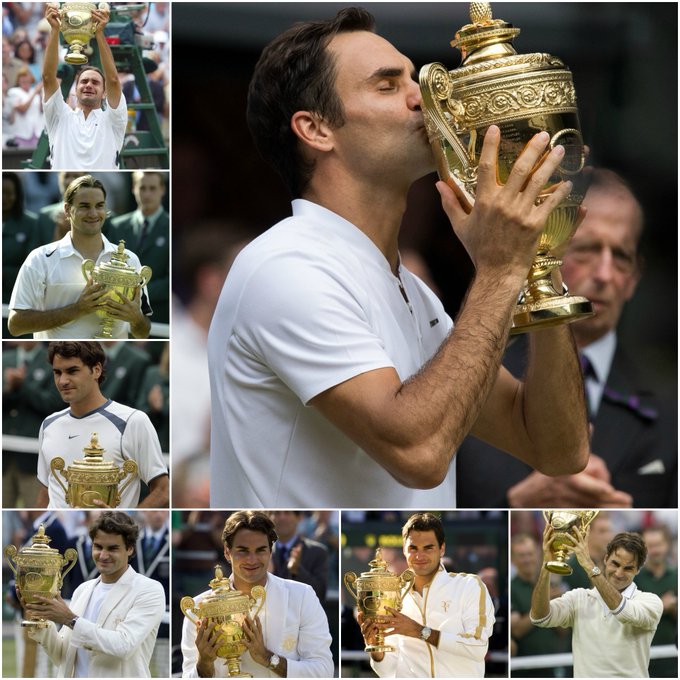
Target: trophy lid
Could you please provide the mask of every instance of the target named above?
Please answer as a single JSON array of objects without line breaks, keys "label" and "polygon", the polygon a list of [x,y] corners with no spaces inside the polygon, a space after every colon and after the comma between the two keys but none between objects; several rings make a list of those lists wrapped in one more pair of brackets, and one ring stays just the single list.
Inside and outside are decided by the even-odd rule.
[{"label": "trophy lid", "polygon": [[464,64],[469,64],[478,61],[516,54],[515,50],[511,44],[513,39],[520,33],[520,29],[505,21],[493,18],[490,2],[470,2],[470,16],[472,23],[464,26],[456,33],[455,38],[450,44],[460,49]]},{"label": "trophy lid", "polygon": [[49,547],[50,537],[45,534],[45,529],[44,524],[41,523],[36,534],[33,535],[31,539],[31,545],[20,550],[18,554],[22,556],[29,556],[33,557],[40,556],[53,558],[57,555],[61,559],[61,555],[57,549]]},{"label": "trophy lid", "polygon": [[209,583],[212,592],[203,599],[199,606],[222,601],[228,601],[232,607],[240,605],[240,600],[243,600],[242,607],[242,611],[248,611],[250,607],[250,599],[248,595],[234,588],[229,578],[224,576],[223,571],[220,565],[215,565],[215,576]]},{"label": "trophy lid", "polygon": [[97,433],[93,433],[90,441],[89,446],[84,447],[83,451],[85,455],[84,459],[74,461],[69,467],[69,471],[77,470],[80,471],[92,471],[97,470],[110,471],[119,470],[113,461],[103,459],[103,454],[105,453],[105,449],[99,445]]},{"label": "trophy lid", "polygon": [[362,579],[366,578],[383,577],[396,579],[398,581],[399,577],[388,569],[387,563],[382,556],[382,549],[377,547],[376,551],[375,558],[368,563],[372,570],[366,572],[362,572],[361,577]]}]

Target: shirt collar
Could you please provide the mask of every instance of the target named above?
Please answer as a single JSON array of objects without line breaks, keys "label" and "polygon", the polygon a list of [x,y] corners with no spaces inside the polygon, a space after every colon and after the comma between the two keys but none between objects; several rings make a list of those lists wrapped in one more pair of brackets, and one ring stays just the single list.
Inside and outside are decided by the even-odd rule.
[{"label": "shirt collar", "polygon": [[[82,256],[75,248],[73,245],[70,231],[58,242],[59,258],[66,258],[75,254],[82,258]],[[104,253],[117,251],[117,245],[113,245],[102,233],[101,236],[103,244],[103,249],[100,256]]]},{"label": "shirt collar", "polygon": [[359,228],[336,213],[305,199],[294,199],[292,203],[293,215],[297,217],[308,217],[322,224],[320,228],[343,239],[345,243],[350,245],[355,253],[364,259],[368,258],[372,262],[393,276],[388,260],[373,241]]},{"label": "shirt collar", "polygon": [[581,350],[581,354],[585,355],[591,363],[598,383],[605,383],[609,374],[616,348],[617,342],[615,331],[611,330],[605,335]]}]

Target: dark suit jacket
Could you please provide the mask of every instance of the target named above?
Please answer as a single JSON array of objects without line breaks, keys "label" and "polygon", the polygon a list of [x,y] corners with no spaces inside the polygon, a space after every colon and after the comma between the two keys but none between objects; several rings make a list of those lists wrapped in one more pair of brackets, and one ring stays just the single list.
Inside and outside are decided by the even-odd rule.
[{"label": "dark suit jacket", "polygon": [[[617,489],[632,494],[635,507],[677,507],[677,398],[672,389],[667,396],[651,376],[640,376],[635,364],[618,345],[598,412],[593,424],[592,452],[604,459],[611,474],[611,483]],[[456,455],[457,477],[457,507],[507,507],[507,491],[532,471],[529,466],[473,437],[467,437]],[[503,364],[516,376],[522,376],[526,363],[527,339],[520,338],[507,349]],[[640,403],[637,407],[628,404],[629,397],[637,397]]]},{"label": "dark suit jacket", "polygon": [[132,223],[132,217],[134,213],[127,213],[114,218],[106,234],[108,239],[115,243],[122,239],[126,241],[126,247],[137,255],[142,265],[149,265],[152,269],[152,277],[147,287],[153,312],[152,321],[162,323],[169,323],[169,289],[170,285],[169,272],[170,267],[169,216],[164,210],[154,224],[146,234],[140,248]]},{"label": "dark suit jacket", "polygon": [[102,386],[102,390],[106,397],[134,408],[137,404],[144,375],[151,362],[149,355],[142,349],[129,342],[123,342],[115,356],[107,354],[107,360],[105,366],[106,378]]},{"label": "dark suit jacket", "polygon": [[310,539],[299,537],[294,545],[303,545],[300,565],[297,573],[294,577],[287,569],[287,565],[283,563],[278,542],[274,544],[272,556],[274,568],[274,574],[282,578],[291,579],[310,585],[314,590],[323,607],[325,602],[328,574],[328,550],[324,545]]}]

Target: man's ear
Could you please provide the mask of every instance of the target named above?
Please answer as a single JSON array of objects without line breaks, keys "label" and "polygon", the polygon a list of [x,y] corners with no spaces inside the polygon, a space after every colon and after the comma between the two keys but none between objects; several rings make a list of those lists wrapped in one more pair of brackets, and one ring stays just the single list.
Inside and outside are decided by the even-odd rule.
[{"label": "man's ear", "polygon": [[308,111],[297,111],[291,118],[291,128],[294,133],[304,144],[313,149],[324,152],[332,150],[334,141],[332,129],[325,120],[316,114]]}]

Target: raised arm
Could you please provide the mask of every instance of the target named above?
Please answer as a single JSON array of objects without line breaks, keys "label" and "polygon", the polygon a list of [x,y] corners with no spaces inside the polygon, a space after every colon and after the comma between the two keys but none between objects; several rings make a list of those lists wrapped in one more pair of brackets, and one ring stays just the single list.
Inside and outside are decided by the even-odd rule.
[{"label": "raised arm", "polygon": [[118,107],[121,98],[122,90],[114,60],[110,47],[106,41],[104,33],[104,28],[108,24],[110,13],[108,10],[99,10],[92,10],[92,19],[97,22],[97,29],[95,35],[100,56],[102,68],[106,79],[106,95],[108,104],[114,109]]},{"label": "raised arm", "polygon": [[[534,172],[549,139],[545,132],[535,136],[515,164],[505,186],[497,183],[497,157],[501,132],[493,125],[486,134],[478,171],[478,191],[475,206],[469,211],[451,188],[441,182],[437,184],[446,211],[475,264],[476,273],[455,326],[430,362],[418,373],[403,383],[392,367],[368,371],[325,391],[309,401],[405,486],[428,489],[442,483],[456,449],[471,430],[493,392],[491,411],[486,411],[480,430],[487,432],[500,411],[513,410],[503,414],[502,446],[530,464],[539,465],[553,474],[579,472],[587,462],[587,447],[574,442],[574,433],[566,433],[567,443],[546,453],[541,437],[553,424],[553,417],[527,431],[526,420],[540,410],[534,404],[527,415],[520,387],[503,369],[499,370],[517,297],[536,251],[539,236],[551,210],[570,193],[571,183],[561,184],[542,205],[535,206],[536,198],[563,156],[562,147],[555,147]],[[548,354],[557,336],[561,353],[569,346],[568,331],[561,330],[538,342],[541,356]],[[571,376],[571,362],[565,372]],[[539,369],[533,383],[542,375]],[[582,430],[587,428],[584,414]]]},{"label": "raised arm", "polygon": [[42,71],[42,77],[44,97],[46,102],[56,92],[59,87],[59,83],[57,79],[59,40],[59,29],[61,21],[59,15],[58,7],[54,4],[48,3],[45,10],[45,17],[50,26],[50,31],[45,50]]}]

